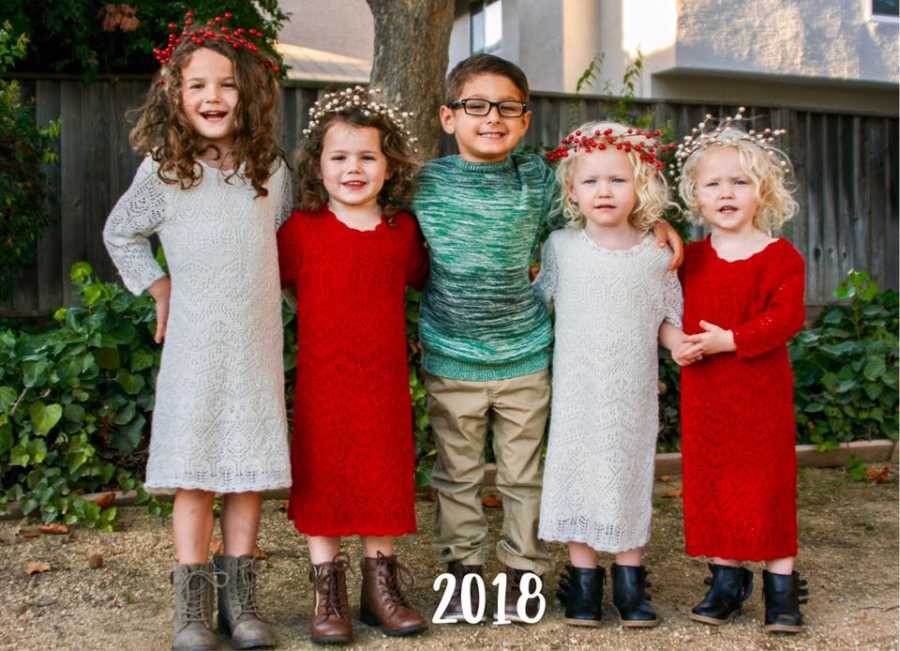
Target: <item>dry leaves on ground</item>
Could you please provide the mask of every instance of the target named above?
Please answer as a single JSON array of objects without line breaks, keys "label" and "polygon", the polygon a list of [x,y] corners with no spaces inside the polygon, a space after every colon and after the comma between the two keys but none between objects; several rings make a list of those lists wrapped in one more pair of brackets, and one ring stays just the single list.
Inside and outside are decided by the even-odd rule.
[{"label": "dry leaves on ground", "polygon": [[[213,538],[210,542],[210,552],[214,555],[224,555],[225,553],[224,543],[221,539]],[[253,553],[253,557],[258,560],[266,560],[268,557],[267,553],[264,551],[257,545]]]},{"label": "dry leaves on ground", "polygon": [[44,534],[57,535],[63,535],[69,533],[69,527],[61,523],[51,523],[53,524],[41,525],[39,528],[40,532]]},{"label": "dry leaves on ground", "polygon": [[890,480],[892,468],[890,465],[886,465],[880,468],[872,467],[866,468],[866,474],[868,481],[878,484],[885,483]]},{"label": "dry leaves on ground", "polygon": [[26,564],[26,568],[25,570],[28,575],[32,575],[38,573],[44,573],[50,571],[50,564],[44,561],[31,561]]}]

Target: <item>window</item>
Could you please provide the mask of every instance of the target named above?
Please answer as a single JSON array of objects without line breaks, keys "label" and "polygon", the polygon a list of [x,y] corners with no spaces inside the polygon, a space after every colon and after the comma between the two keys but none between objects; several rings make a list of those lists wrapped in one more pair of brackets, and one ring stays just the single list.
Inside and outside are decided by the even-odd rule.
[{"label": "window", "polygon": [[900,2],[897,0],[872,0],[872,15],[877,16],[892,17],[896,18],[900,17]]},{"label": "window", "polygon": [[473,1],[470,5],[470,47],[471,53],[490,52],[498,49],[502,38],[502,0]]},{"label": "window", "polygon": [[871,21],[896,24],[900,21],[900,0],[865,0],[866,19]]}]

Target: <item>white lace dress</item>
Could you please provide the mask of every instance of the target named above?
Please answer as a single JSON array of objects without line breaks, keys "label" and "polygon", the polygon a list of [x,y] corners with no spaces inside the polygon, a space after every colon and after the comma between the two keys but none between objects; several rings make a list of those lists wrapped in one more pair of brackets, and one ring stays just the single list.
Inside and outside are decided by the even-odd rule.
[{"label": "white lace dress", "polygon": [[550,541],[585,543],[595,550],[616,553],[645,545],[650,535],[655,448],[658,429],[658,330],[665,319],[680,328],[683,298],[676,273],[666,271],[671,259],[671,251],[659,248],[650,234],[634,247],[623,251],[606,250],[592,241],[582,229],[565,229],[553,232],[543,248],[542,267],[534,286],[544,301],[556,309],[549,444],[545,466],[538,537]]},{"label": "white lace dress", "polygon": [[112,210],[104,230],[104,241],[127,289],[138,295],[164,274],[152,256],[148,236],[157,233],[166,255],[172,284],[170,312],[157,383],[145,487],[152,492],[169,492],[180,487],[227,493],[285,488],[291,484],[284,393],[283,342],[276,230],[291,208],[289,171],[281,164],[268,182],[269,196],[255,199],[252,185],[238,176],[228,181],[222,172],[204,164],[201,184],[188,190],[163,183],[156,174],[157,165],[148,157],[142,162],[131,185]]}]

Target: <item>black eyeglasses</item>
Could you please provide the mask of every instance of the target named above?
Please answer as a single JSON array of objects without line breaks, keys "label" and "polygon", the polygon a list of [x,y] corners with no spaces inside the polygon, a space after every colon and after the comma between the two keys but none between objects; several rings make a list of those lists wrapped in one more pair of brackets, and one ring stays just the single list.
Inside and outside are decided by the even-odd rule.
[{"label": "black eyeglasses", "polygon": [[527,103],[509,100],[494,102],[485,99],[475,98],[465,98],[453,102],[448,105],[450,109],[454,109],[462,108],[467,115],[474,116],[487,116],[495,106],[500,116],[510,118],[521,117],[527,110]]}]

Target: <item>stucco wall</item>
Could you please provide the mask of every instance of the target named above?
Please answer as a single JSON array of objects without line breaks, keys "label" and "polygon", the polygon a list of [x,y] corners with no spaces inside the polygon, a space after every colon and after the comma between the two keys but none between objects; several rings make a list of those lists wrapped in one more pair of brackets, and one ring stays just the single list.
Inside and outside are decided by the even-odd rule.
[{"label": "stucco wall", "polygon": [[888,84],[898,82],[898,25],[867,19],[863,0],[690,0],[678,0],[676,66],[681,69],[722,70],[836,80],[864,81]]},{"label": "stucco wall", "polygon": [[374,49],[374,20],[366,0],[328,0],[327,4],[320,0],[279,0],[280,9],[291,14],[289,22],[285,24],[279,35],[279,40],[283,42],[351,57],[368,61],[372,60]]}]

